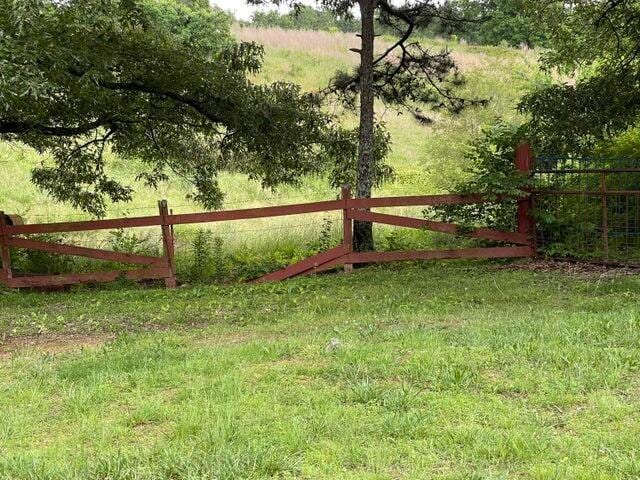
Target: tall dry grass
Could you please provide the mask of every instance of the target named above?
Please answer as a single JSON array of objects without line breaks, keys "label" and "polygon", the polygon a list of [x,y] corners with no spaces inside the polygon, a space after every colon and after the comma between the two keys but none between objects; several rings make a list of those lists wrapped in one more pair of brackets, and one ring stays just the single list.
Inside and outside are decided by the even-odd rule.
[{"label": "tall dry grass", "polygon": [[[343,63],[356,64],[358,59],[357,54],[349,50],[360,46],[360,39],[352,33],[298,30],[290,30],[279,28],[261,28],[235,25],[234,32],[239,40],[243,41],[260,43],[268,49],[280,49],[305,52],[313,56],[332,57]],[[438,52],[444,49],[450,49],[452,57],[463,72],[483,68],[486,64],[486,54],[465,45],[449,46],[445,40],[437,39],[430,42],[426,40],[421,40],[424,46]],[[376,51],[381,53],[392,45],[390,41],[379,37],[376,42]]]},{"label": "tall dry grass", "polygon": [[336,58],[343,62],[356,63],[357,55],[348,49],[359,47],[359,39],[354,34],[340,33],[333,33],[321,31],[290,30],[279,28],[260,28],[236,26],[234,32],[237,38],[243,41],[260,43],[269,49],[282,49],[305,52],[313,56],[323,56]]}]

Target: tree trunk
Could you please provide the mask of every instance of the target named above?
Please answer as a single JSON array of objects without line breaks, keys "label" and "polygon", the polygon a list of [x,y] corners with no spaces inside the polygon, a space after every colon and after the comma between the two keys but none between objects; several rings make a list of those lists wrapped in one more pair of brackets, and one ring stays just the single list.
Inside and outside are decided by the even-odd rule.
[{"label": "tree trunk", "polygon": [[[374,156],[373,140],[374,136],[374,109],[373,68],[375,32],[374,27],[374,14],[377,0],[359,0],[361,15],[361,45],[360,84],[360,116],[359,139],[359,154],[357,168],[357,178],[356,193],[358,198],[370,198],[372,193],[372,180]],[[373,250],[374,246],[372,224],[367,222],[356,222],[354,224],[354,250],[359,251],[366,251]]]}]

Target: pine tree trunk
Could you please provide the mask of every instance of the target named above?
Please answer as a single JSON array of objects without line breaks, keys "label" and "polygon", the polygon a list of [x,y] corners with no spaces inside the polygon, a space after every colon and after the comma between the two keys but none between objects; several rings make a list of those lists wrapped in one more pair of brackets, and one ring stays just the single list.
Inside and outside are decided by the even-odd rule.
[{"label": "pine tree trunk", "polygon": [[[374,24],[374,14],[377,0],[359,0],[361,15],[361,28],[360,105],[359,154],[357,169],[357,178],[356,193],[358,198],[370,198],[372,193],[372,180],[374,156],[373,142],[374,134],[374,107],[373,74],[374,46],[375,37]],[[372,223],[355,221],[354,226],[354,250],[359,251],[368,251],[374,249]]]}]

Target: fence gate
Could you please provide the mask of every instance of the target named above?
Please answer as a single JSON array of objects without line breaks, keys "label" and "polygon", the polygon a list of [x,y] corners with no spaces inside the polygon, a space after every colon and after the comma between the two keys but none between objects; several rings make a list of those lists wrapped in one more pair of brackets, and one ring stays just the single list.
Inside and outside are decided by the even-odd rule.
[{"label": "fence gate", "polygon": [[534,162],[533,174],[537,185],[535,197],[537,216],[537,244],[540,250],[551,256],[576,258],[609,262],[633,263],[640,262],[640,159],[537,157]]}]

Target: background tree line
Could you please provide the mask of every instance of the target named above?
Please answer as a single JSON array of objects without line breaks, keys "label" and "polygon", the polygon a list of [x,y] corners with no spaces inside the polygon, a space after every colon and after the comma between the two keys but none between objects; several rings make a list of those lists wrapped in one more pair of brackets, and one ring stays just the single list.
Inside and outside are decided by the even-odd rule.
[{"label": "background tree line", "polygon": [[[460,39],[472,44],[491,45],[506,45],[516,47],[524,45],[528,47],[544,46],[547,42],[547,36],[524,6],[524,0],[448,0],[441,5],[441,11],[451,16],[473,20],[453,28],[450,23],[436,17],[429,26],[418,26],[416,30],[419,35],[429,38],[438,37],[456,40]],[[256,12],[249,23],[254,26],[264,28],[275,27],[287,29],[328,31],[333,32],[358,32],[360,28],[359,22],[355,19],[335,12],[327,8],[317,8],[307,5],[300,5],[285,14],[277,11]],[[393,29],[383,25],[378,25],[379,33],[394,34]]]}]

